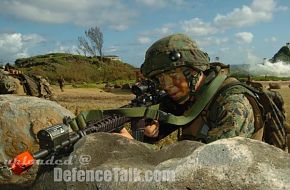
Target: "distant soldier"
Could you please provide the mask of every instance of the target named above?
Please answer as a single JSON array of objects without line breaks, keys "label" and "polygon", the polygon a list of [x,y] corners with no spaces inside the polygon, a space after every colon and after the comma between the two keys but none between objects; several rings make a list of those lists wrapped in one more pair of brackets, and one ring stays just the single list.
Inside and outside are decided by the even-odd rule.
[{"label": "distant soldier", "polygon": [[57,80],[61,91],[63,92],[64,90],[63,91],[64,83],[65,82],[63,76],[62,76]]},{"label": "distant soldier", "polygon": [[5,66],[0,69],[0,94],[11,94],[26,95],[24,94],[31,96],[41,97],[53,100],[55,97],[53,93],[49,83],[44,77],[35,75],[27,75],[21,72],[21,71],[7,63]]}]

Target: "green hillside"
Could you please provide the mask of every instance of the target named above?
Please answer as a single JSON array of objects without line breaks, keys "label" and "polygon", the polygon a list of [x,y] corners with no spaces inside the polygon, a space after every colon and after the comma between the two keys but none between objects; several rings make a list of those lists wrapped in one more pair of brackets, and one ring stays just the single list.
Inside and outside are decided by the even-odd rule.
[{"label": "green hillside", "polygon": [[[119,61],[114,61],[108,58],[92,57],[88,57],[80,55],[76,55],[64,53],[50,53],[52,54],[40,55],[36,56],[27,58],[17,59],[14,65],[25,73],[30,74],[34,74],[44,76],[48,78],[52,83],[56,83],[57,79],[62,75],[67,83],[80,83],[84,82],[91,83],[112,82],[121,81],[136,80],[136,70],[133,66],[123,62]],[[286,45],[280,48],[280,49],[273,57],[270,61],[274,63],[280,60],[290,64],[290,45],[288,42]],[[231,75],[236,76],[241,76],[256,75],[249,71],[249,65],[245,64],[243,65],[231,65],[230,71]]]},{"label": "green hillside", "polygon": [[59,77],[62,76],[64,77],[65,81],[74,83],[75,82],[89,82],[87,83],[103,82],[121,80],[135,80],[135,72],[136,68],[128,64],[124,63],[120,61],[114,61],[110,59],[106,58],[101,59],[100,57],[86,57],[81,55],[77,55],[62,53],[50,53],[52,54],[40,55],[33,57],[18,59],[15,62],[15,66],[20,70],[28,74],[34,74],[44,76],[48,78],[52,83],[56,82]]}]

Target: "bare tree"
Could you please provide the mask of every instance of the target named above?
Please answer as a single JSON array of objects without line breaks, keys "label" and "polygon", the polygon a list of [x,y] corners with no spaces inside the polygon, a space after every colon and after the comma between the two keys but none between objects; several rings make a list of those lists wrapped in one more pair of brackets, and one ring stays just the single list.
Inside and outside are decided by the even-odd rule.
[{"label": "bare tree", "polygon": [[83,52],[85,55],[89,54],[93,56],[97,56],[97,51],[101,57],[103,56],[102,52],[103,44],[103,34],[98,26],[90,28],[88,31],[85,31],[85,36],[86,34],[87,39],[83,37],[78,37],[78,42],[79,42],[78,46],[79,50]]},{"label": "bare tree", "polygon": [[91,28],[87,31],[85,32],[87,37],[89,38],[94,49],[95,49],[100,53],[98,54],[102,57],[103,40],[103,34],[98,26],[94,27],[96,28]]},{"label": "bare tree", "polygon": [[88,53],[94,55],[95,55],[86,39],[83,37],[78,37],[78,42],[79,42],[78,46],[79,50],[83,52],[86,57]]}]

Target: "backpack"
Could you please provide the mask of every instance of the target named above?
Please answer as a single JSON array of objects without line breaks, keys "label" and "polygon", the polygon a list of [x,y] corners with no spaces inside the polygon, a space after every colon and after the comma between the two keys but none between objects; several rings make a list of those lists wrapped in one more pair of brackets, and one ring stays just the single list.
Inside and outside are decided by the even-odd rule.
[{"label": "backpack", "polygon": [[19,79],[22,83],[24,90],[25,91],[27,95],[33,96],[37,96],[38,97],[40,95],[39,90],[39,86],[37,80],[34,78],[24,74],[22,74],[18,76]]},{"label": "backpack", "polygon": [[252,138],[262,140],[267,143],[275,146],[284,150],[286,149],[287,145],[287,137],[286,124],[287,126],[284,107],[284,101],[282,97],[279,92],[265,89],[262,88],[258,85],[252,85],[248,81],[247,84],[239,81],[234,82],[229,82],[220,89],[218,94],[222,94],[225,90],[233,87],[237,87],[245,94],[253,108],[255,119],[255,132]]}]

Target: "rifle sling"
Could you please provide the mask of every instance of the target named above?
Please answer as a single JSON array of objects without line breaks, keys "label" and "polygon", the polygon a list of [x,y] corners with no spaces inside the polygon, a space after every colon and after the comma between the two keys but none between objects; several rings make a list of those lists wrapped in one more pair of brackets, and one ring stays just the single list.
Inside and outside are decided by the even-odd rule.
[{"label": "rifle sling", "polygon": [[201,99],[195,102],[183,116],[176,116],[170,113],[167,113],[163,111],[159,110],[159,104],[154,105],[147,107],[143,107],[121,108],[116,109],[98,110],[90,110],[81,112],[80,114],[69,123],[72,128],[77,124],[80,128],[84,128],[87,122],[89,121],[101,119],[105,115],[120,115],[128,117],[136,118],[140,118],[144,117],[150,119],[156,119],[162,122],[166,123],[180,126],[185,125],[194,120],[202,111],[207,105],[216,93],[226,78],[226,75],[219,74],[200,95]]}]

